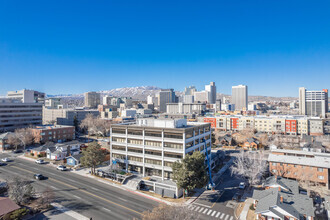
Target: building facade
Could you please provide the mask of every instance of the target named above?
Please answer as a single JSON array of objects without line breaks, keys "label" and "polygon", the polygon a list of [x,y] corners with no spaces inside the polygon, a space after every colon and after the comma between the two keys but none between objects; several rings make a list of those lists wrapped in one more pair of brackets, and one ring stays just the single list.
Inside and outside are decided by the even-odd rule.
[{"label": "building facade", "polygon": [[94,92],[86,92],[84,95],[84,106],[86,107],[93,108],[97,108],[97,107],[100,103],[100,93]]},{"label": "building facade", "polygon": [[23,90],[13,91],[8,91],[7,96],[10,99],[14,99],[20,102],[25,103],[44,103],[45,99],[45,93],[40,92],[32,90],[28,90],[24,89]]},{"label": "building facade", "polygon": [[307,91],[306,88],[302,87],[300,88],[299,89],[299,114],[303,115],[314,116],[320,116],[324,118],[326,114],[328,111],[328,90],[324,89],[320,91]]},{"label": "building facade", "polygon": [[167,105],[167,109],[166,113],[169,114],[187,114],[185,113],[194,114],[203,114],[206,110],[206,104],[204,103],[196,103],[192,104],[182,103],[168,103]]},{"label": "building facade", "polygon": [[210,82],[210,84],[205,86],[205,91],[209,92],[210,96],[209,98],[209,102],[207,103],[214,104],[216,103],[216,89],[215,82]]},{"label": "building facade", "polygon": [[42,103],[22,103],[15,99],[0,99],[0,132],[13,131],[18,128],[22,128],[30,126],[41,125],[42,123]]},{"label": "building facade", "polygon": [[42,124],[46,125],[49,124],[66,125],[74,126],[74,120],[76,119],[79,123],[84,119],[85,119],[88,114],[91,114],[95,116],[99,116],[99,112],[98,110],[80,109],[49,109],[44,107],[43,109],[42,107]]},{"label": "building facade", "polygon": [[173,89],[163,89],[165,90],[161,90],[157,95],[159,110],[161,112],[166,112],[166,105],[169,103],[175,103],[177,102],[177,98]]},{"label": "building facade", "polygon": [[128,124],[117,124],[111,125],[111,134],[110,149],[111,155],[110,161],[116,161],[121,168],[133,172],[137,172],[146,176],[159,176],[165,179],[170,179],[172,175],[172,165],[175,161],[183,159],[187,154],[191,154],[195,151],[200,151],[205,153],[205,148],[202,140],[204,139],[209,152],[211,152],[211,132],[209,123],[204,123],[188,122],[184,119],[138,119],[136,123]]},{"label": "building facade", "polygon": [[256,130],[257,132],[274,133],[288,134],[295,135],[302,135],[300,134],[319,136],[324,134],[324,126],[325,120],[321,118],[317,117],[297,116],[281,116],[277,115],[267,116],[263,116],[259,115],[255,116],[229,115],[221,115],[214,117],[207,117],[203,118],[204,122],[208,122],[213,118],[212,128],[219,130],[230,131],[240,131],[247,128],[251,128]]},{"label": "building facade", "polygon": [[237,86],[233,86],[232,89],[232,99],[231,103],[235,105],[235,110],[247,110],[248,102],[248,87],[245,85],[239,85]]},{"label": "building facade", "polygon": [[36,133],[40,134],[42,143],[51,142],[56,142],[60,143],[73,140],[75,139],[75,127],[73,126],[56,125],[54,126],[37,126],[33,128],[32,129],[34,133]]},{"label": "building facade", "polygon": [[275,175],[298,180],[309,181],[319,183],[323,185],[328,186],[329,182],[329,174],[328,176],[330,165],[330,154],[326,153],[311,152],[307,151],[289,150],[278,150],[280,149],[271,151],[268,158],[269,166],[269,172]]}]

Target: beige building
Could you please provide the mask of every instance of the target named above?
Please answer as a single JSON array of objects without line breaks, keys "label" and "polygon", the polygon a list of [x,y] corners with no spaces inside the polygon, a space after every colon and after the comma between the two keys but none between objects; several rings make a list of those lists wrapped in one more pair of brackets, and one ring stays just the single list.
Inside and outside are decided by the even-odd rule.
[{"label": "beige building", "polygon": [[94,92],[86,92],[84,95],[84,106],[86,107],[93,108],[97,108],[97,107],[100,103],[100,93]]},{"label": "beige building", "polygon": [[42,103],[22,103],[16,99],[0,99],[0,132],[12,131],[16,129],[30,126],[41,125],[42,123]]},{"label": "beige building", "polygon": [[211,153],[211,129],[209,123],[205,123],[189,122],[185,119],[138,119],[136,123],[124,124],[115,124],[111,125],[110,142],[110,150],[111,154],[110,161],[116,161],[121,168],[133,172],[137,172],[145,176],[158,176],[169,180],[172,176],[172,164],[176,161],[183,159],[187,154],[191,154],[195,151],[200,151],[205,153],[204,138],[209,153]]}]

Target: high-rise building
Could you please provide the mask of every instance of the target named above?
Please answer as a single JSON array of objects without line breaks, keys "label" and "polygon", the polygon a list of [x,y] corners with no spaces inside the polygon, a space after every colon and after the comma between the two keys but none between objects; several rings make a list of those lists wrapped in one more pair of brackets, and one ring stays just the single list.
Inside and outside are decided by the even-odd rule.
[{"label": "high-rise building", "polygon": [[194,94],[194,101],[200,103],[208,103],[210,99],[210,95],[211,93],[207,91],[203,90],[205,91],[196,91]]},{"label": "high-rise building", "polygon": [[216,89],[215,82],[210,82],[210,84],[205,86],[205,91],[209,92],[210,93],[208,103],[213,104],[215,104],[216,100]]},{"label": "high-rise building", "polygon": [[190,87],[185,87],[184,95],[195,95],[193,94],[197,91],[195,87],[195,86],[188,86]]},{"label": "high-rise building", "polygon": [[184,95],[183,98],[183,103],[189,104],[194,103],[194,95]]},{"label": "high-rise building", "polygon": [[85,98],[84,96],[85,100],[84,98],[85,107],[96,108],[97,108],[97,107],[100,103],[100,93],[94,92],[87,92],[84,94]]},{"label": "high-rise building", "polygon": [[11,99],[15,99],[21,102],[22,103],[41,103],[43,104],[45,100],[45,93],[40,92],[32,90],[28,90],[24,89],[23,90],[13,91],[8,91],[7,93],[7,97]]},{"label": "high-rise building", "polygon": [[302,115],[314,116],[318,116],[325,117],[325,115],[328,111],[328,90],[326,89],[321,90],[323,91],[307,91],[306,88],[302,87],[300,88],[299,89],[299,113]]},{"label": "high-rise building", "polygon": [[235,105],[235,110],[247,110],[248,100],[248,87],[245,85],[240,85],[236,86],[232,86],[232,101],[231,103]]},{"label": "high-rise building", "polygon": [[147,98],[147,104],[153,104],[154,106],[158,105],[158,97],[150,95],[148,95]]},{"label": "high-rise building", "polygon": [[175,103],[177,102],[177,98],[173,89],[162,89],[157,95],[158,99],[158,103],[159,109],[161,112],[166,112],[166,104],[169,103]]}]

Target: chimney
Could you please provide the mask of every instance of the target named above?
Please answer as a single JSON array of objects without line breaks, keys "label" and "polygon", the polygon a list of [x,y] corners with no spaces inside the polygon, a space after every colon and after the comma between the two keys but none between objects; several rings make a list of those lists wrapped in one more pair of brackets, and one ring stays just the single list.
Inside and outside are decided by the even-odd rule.
[{"label": "chimney", "polygon": [[280,200],[282,204],[283,202],[283,196],[280,196]]}]

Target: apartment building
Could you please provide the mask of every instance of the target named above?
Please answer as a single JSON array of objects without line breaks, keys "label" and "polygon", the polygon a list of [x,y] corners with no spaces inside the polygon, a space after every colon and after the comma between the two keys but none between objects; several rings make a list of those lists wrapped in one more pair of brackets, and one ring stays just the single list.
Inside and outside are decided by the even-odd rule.
[{"label": "apartment building", "polygon": [[42,103],[42,105],[45,101],[45,93],[40,92],[32,90],[28,90],[24,89],[23,90],[13,91],[8,91],[7,93],[7,97],[10,99],[14,99],[20,102],[25,103]]},{"label": "apartment building", "polygon": [[208,152],[211,153],[211,128],[209,123],[205,123],[189,122],[185,119],[138,119],[135,123],[121,124],[117,124],[111,125],[110,132],[111,132],[110,149],[111,154],[110,161],[116,161],[122,169],[143,174],[143,176],[159,176],[163,179],[170,179],[172,175],[172,165],[175,161],[183,159],[187,154],[191,154],[195,151],[200,151],[205,153],[205,149],[203,139],[205,139]]},{"label": "apartment building", "polygon": [[45,107],[43,108],[42,109],[42,124],[46,125],[49,124],[65,125],[69,125],[73,126],[74,124],[74,120],[76,119],[79,123],[84,119],[85,119],[88,114],[91,114],[95,116],[99,116],[99,111],[97,110],[86,109],[80,108],[72,109],[68,108],[60,109],[49,109]]},{"label": "apartment building", "polygon": [[57,125],[53,125],[51,126],[37,126],[33,128],[33,132],[35,133],[39,133],[41,136],[41,141],[42,143],[51,142],[56,142],[60,143],[73,140],[75,139],[75,127],[73,126]]},{"label": "apartment building", "polygon": [[5,98],[0,100],[0,132],[13,131],[18,128],[21,128],[30,126],[41,125],[42,123],[42,103],[23,103],[19,100],[15,99],[9,99]]},{"label": "apartment building", "polygon": [[268,159],[269,165],[269,170],[272,174],[292,179],[309,181],[319,183],[326,186],[329,186],[329,178],[330,158],[330,154],[326,153],[322,153],[306,151],[277,149],[270,152]]},{"label": "apartment building", "polygon": [[255,116],[229,115],[221,115],[214,117],[205,117],[204,122],[212,122],[212,128],[227,131],[239,131],[248,128],[254,129],[258,132],[273,133],[278,133],[296,135],[306,134],[307,135],[324,135],[324,120],[318,117],[296,116],[280,116],[276,115],[268,116],[263,116],[259,115]]},{"label": "apartment building", "polygon": [[100,101],[100,93],[94,92],[86,92],[84,95],[84,106],[86,107],[93,108],[97,108],[98,105],[101,104]]},{"label": "apartment building", "polygon": [[49,98],[45,100],[45,107],[53,109],[57,109],[61,104],[61,98]]}]

